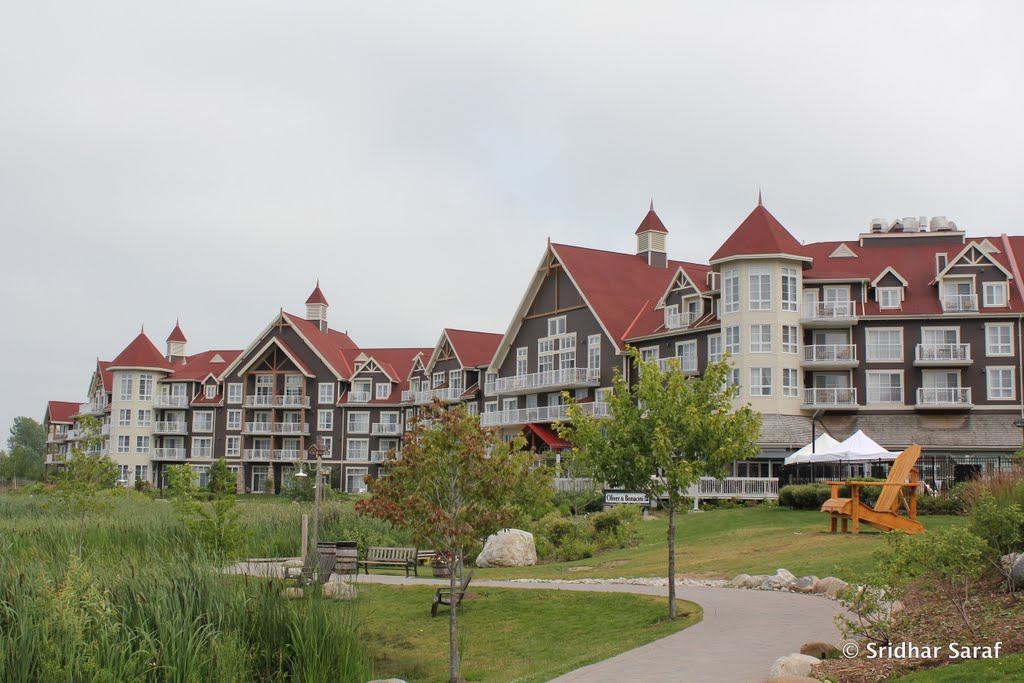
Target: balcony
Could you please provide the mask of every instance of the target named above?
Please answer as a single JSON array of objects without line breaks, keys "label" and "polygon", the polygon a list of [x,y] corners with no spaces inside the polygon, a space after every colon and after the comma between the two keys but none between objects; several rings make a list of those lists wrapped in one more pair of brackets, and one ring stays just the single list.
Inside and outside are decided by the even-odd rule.
[{"label": "balcony", "polygon": [[692,327],[700,316],[698,313],[688,311],[676,313],[670,313],[666,311],[664,318],[664,323],[666,328],[671,330],[678,329],[686,329]]},{"label": "balcony", "polygon": [[211,459],[213,456],[213,450],[212,446],[197,447],[193,446],[191,454],[191,458],[202,459]]},{"label": "balcony", "polygon": [[932,409],[966,409],[972,407],[971,389],[967,387],[936,387],[932,388],[918,388],[917,393],[917,400],[916,407]]},{"label": "balcony", "polygon": [[831,388],[805,388],[801,407],[807,409],[828,408],[849,410],[858,408],[856,388],[835,387]]},{"label": "balcony", "polygon": [[403,392],[403,401],[407,401],[416,404],[430,404],[436,398],[445,403],[456,401],[460,399],[465,390],[461,387],[452,387],[450,388],[441,388],[428,390],[412,391]]},{"label": "balcony", "polygon": [[[676,356],[658,360],[658,366],[663,371],[677,370],[682,372],[687,375],[694,375],[698,374],[697,360],[696,357],[690,357]],[[675,367],[672,361],[678,361],[678,365]]]},{"label": "balcony", "polygon": [[186,409],[189,405],[189,397],[181,395],[157,395],[154,400],[154,407],[158,409]]},{"label": "balcony", "polygon": [[80,405],[79,414],[97,416],[103,414],[107,406],[105,401],[94,401],[83,403]]},{"label": "balcony", "polygon": [[[550,406],[491,412],[486,412],[480,415],[481,426],[485,427],[517,425],[532,423],[551,422],[565,420],[567,406],[563,405]],[[609,413],[609,404],[592,402],[579,404],[585,414],[593,415],[597,417],[607,417]]]},{"label": "balcony", "polygon": [[561,369],[500,378],[496,382],[495,386],[497,394],[512,395],[535,393],[540,391],[570,389],[589,387],[597,387],[600,383],[600,370],[585,368],[567,368]]},{"label": "balcony", "polygon": [[270,449],[246,449],[243,451],[245,460],[252,461],[269,461],[271,453]]},{"label": "balcony", "polygon": [[802,347],[801,367],[820,369],[847,369],[857,367],[859,363],[856,351],[856,346],[851,344],[843,345],[807,345]]},{"label": "balcony", "polygon": [[250,434],[267,435],[272,433],[272,426],[270,422],[245,422],[242,429],[243,434]]},{"label": "balcony", "polygon": [[390,423],[388,422],[382,422],[378,423],[373,423],[371,427],[371,435],[399,435],[403,431],[401,425],[397,422]]},{"label": "balcony", "polygon": [[47,438],[47,443],[52,444],[63,443],[67,440],[68,434],[67,432],[50,433]]},{"label": "balcony", "polygon": [[209,422],[193,422],[192,429],[193,433],[213,433],[213,424],[212,420]]},{"label": "balcony", "polygon": [[159,421],[154,424],[154,434],[159,435],[186,435],[188,432],[188,424],[183,421]]},{"label": "balcony", "polygon": [[371,392],[367,391],[350,391],[348,395],[348,403],[368,403],[371,399]]},{"label": "balcony", "polygon": [[186,457],[186,450],[183,448],[175,448],[162,447],[153,449],[153,460],[184,460]]},{"label": "balcony", "polygon": [[246,408],[280,408],[297,409],[310,407],[310,399],[308,396],[286,395],[250,395],[245,397],[243,403]]},{"label": "balcony", "polygon": [[375,450],[370,452],[370,463],[381,463],[388,459],[389,450]]},{"label": "balcony", "polygon": [[850,301],[831,301],[829,302],[818,302],[811,304],[805,304],[802,309],[800,321],[806,327],[827,327],[839,325],[852,325],[858,322],[856,302]]},{"label": "balcony", "polygon": [[308,423],[290,422],[275,422],[273,425],[273,433],[281,435],[309,435],[309,427]]},{"label": "balcony", "polygon": [[955,343],[953,344],[918,344],[916,348],[914,366],[967,366],[973,363],[969,343]]},{"label": "balcony", "polygon": [[948,313],[978,312],[978,303],[976,294],[962,294],[960,295],[944,295],[941,300],[942,304],[943,312]]},{"label": "balcony", "polygon": [[281,449],[272,451],[274,460],[293,462],[299,460],[301,457],[302,452],[295,449]]}]

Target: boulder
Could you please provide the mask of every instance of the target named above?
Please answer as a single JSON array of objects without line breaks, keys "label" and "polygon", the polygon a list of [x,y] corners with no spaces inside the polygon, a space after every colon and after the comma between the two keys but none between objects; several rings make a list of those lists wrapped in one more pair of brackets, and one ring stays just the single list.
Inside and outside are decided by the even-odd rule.
[{"label": "boulder", "polygon": [[1011,554],[1003,555],[1000,559],[1000,565],[1003,572],[1009,577],[1013,567],[1016,563],[1024,554],[1020,553],[1009,553]]},{"label": "boulder", "polygon": [[806,655],[795,653],[778,658],[772,665],[769,675],[769,679],[779,678],[785,676],[809,676],[812,667],[816,664],[820,663],[820,659]]},{"label": "boulder", "polygon": [[835,577],[825,577],[816,582],[813,589],[815,593],[821,593],[833,598],[837,596],[839,592],[846,588],[849,585],[844,581]]},{"label": "boulder", "polygon": [[489,536],[483,549],[476,559],[476,566],[481,567],[508,567],[529,566],[536,565],[537,557],[533,535],[529,532],[517,529],[504,529],[493,535]]},{"label": "boulder", "polygon": [[807,593],[813,592],[814,586],[818,580],[818,577],[814,576],[804,576],[797,579],[792,589],[798,592]]},{"label": "boulder", "polygon": [[746,585],[752,577],[747,574],[740,574],[734,577],[730,583],[731,587],[744,588],[749,587]]},{"label": "boulder", "polygon": [[357,596],[356,588],[350,584],[339,580],[334,582],[333,578],[323,585],[322,590],[322,594],[324,598],[339,600],[354,600]]},{"label": "boulder", "polygon": [[1009,582],[1012,589],[1017,590],[1024,588],[1024,554],[1016,559],[1009,573]]},{"label": "boulder", "polygon": [[778,568],[776,574],[769,578],[771,588],[777,590],[786,590],[795,585],[797,579],[792,573],[785,569]]},{"label": "boulder", "polygon": [[280,596],[285,599],[300,599],[304,597],[304,593],[302,588],[294,587],[289,587],[282,589]]},{"label": "boulder", "polygon": [[761,587],[763,583],[767,581],[769,577],[762,575],[752,575],[747,577],[747,579],[738,587],[749,589],[757,589]]},{"label": "boulder", "polygon": [[823,642],[811,642],[803,645],[800,650],[800,654],[811,656],[821,660],[839,657],[841,653],[839,649],[832,644]]}]

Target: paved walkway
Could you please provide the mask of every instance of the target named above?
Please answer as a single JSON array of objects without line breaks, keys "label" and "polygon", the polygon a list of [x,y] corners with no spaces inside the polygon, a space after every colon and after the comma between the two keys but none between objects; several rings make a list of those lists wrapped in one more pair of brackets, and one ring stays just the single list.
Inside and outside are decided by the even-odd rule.
[{"label": "paved walkway", "polygon": [[[772,664],[778,657],[798,651],[804,643],[814,641],[838,642],[842,636],[831,620],[841,609],[837,602],[814,595],[725,588],[677,587],[677,598],[694,601],[704,609],[702,622],[672,635],[558,677],[553,682],[622,683],[632,681],[647,683],[763,683]],[[667,596],[667,588],[625,584],[580,584],[495,581],[474,581],[472,585],[488,587],[634,593]],[[387,575],[360,575],[357,581],[401,585],[448,585],[446,580],[409,578]],[[260,573],[261,566],[245,565],[245,573]]]}]

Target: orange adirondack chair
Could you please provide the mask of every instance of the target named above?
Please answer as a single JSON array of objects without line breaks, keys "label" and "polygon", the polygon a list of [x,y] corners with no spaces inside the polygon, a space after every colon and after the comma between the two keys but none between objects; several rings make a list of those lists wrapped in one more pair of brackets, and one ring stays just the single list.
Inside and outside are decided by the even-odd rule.
[{"label": "orange adirondack chair", "polygon": [[[842,532],[847,532],[847,521],[852,520],[852,533],[859,533],[861,522],[884,531],[899,530],[909,534],[924,534],[924,528],[917,520],[917,491],[919,486],[918,473],[914,466],[922,451],[918,445],[912,445],[900,454],[891,466],[886,482],[827,482],[831,487],[831,498],[822,505],[821,511],[831,514],[831,533],[837,532],[837,521],[842,519]],[[863,486],[882,486],[883,490],[873,508],[861,503],[859,490]],[[851,498],[838,498],[838,488],[845,485],[851,487]],[[909,515],[905,518],[899,514],[901,502]]]}]

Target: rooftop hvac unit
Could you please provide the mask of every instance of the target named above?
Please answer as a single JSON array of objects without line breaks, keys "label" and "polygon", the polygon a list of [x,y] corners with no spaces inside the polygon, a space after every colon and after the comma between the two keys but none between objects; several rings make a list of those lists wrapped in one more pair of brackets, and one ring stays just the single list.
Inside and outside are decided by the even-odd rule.
[{"label": "rooftop hvac unit", "polygon": [[933,216],[929,222],[930,231],[935,231],[948,230],[949,222],[945,216]]},{"label": "rooftop hvac unit", "polygon": [[910,216],[912,217],[904,217],[902,220],[903,228],[905,232],[917,232],[919,228],[918,218]]},{"label": "rooftop hvac unit", "polygon": [[888,232],[903,232],[904,228],[902,223],[898,218],[891,223],[889,227]]},{"label": "rooftop hvac unit", "polygon": [[870,227],[869,229],[871,233],[881,233],[886,231],[886,223],[885,219],[881,218],[875,218],[870,221]]}]

